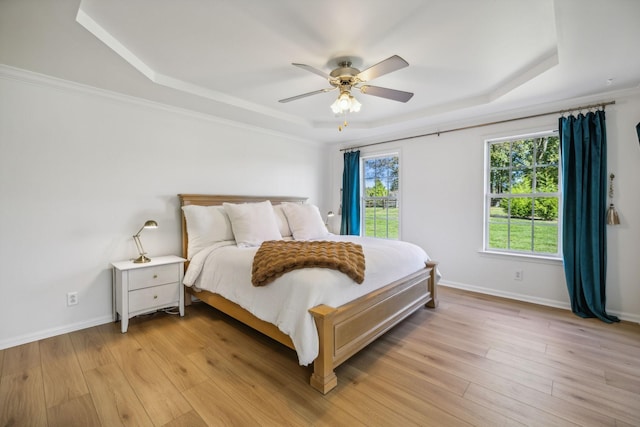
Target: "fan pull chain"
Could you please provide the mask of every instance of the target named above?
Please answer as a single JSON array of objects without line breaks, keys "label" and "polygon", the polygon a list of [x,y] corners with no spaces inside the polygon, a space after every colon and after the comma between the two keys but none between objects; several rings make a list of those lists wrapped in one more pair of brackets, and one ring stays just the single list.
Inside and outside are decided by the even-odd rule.
[{"label": "fan pull chain", "polygon": [[348,122],[345,120],[347,119],[345,119],[343,124],[338,126],[338,130],[341,131],[348,126]]}]

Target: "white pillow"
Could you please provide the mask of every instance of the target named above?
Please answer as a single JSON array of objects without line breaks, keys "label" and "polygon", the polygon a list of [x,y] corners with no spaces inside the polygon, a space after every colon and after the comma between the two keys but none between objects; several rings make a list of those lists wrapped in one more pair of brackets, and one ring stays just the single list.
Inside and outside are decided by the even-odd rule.
[{"label": "white pillow", "polygon": [[230,220],[237,245],[243,247],[259,246],[263,242],[269,240],[282,240],[282,239],[273,208],[269,200],[264,202],[238,204],[222,203]]},{"label": "white pillow", "polygon": [[187,258],[190,259],[199,251],[217,242],[221,241],[234,240],[231,224],[223,206],[210,206],[188,205],[182,207],[186,222],[188,239]]},{"label": "white pillow", "polygon": [[283,207],[282,203],[278,205],[274,205],[273,208],[276,218],[277,223],[280,231],[280,233],[283,238],[292,236],[291,230],[288,224],[288,221],[284,213]]},{"label": "white pillow", "polygon": [[294,240],[307,240],[323,238],[329,234],[317,206],[309,204],[284,203],[283,209],[288,221]]}]

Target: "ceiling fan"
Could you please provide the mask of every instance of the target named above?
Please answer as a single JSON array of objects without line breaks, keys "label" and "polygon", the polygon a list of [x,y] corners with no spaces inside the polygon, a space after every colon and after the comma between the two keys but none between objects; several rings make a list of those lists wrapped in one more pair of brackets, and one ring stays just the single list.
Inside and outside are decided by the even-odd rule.
[{"label": "ceiling fan", "polygon": [[371,80],[410,65],[398,55],[394,55],[362,71],[352,67],[352,62],[348,59],[338,59],[338,67],[328,74],[316,68],[305,64],[293,63],[293,65],[311,72],[327,79],[331,87],[318,90],[279,100],[280,103],[285,103],[314,95],[340,89],[340,94],[331,107],[334,113],[339,114],[349,111],[358,112],[361,104],[349,93],[353,89],[358,89],[362,93],[401,102],[408,102],[412,97],[414,93],[363,84]]}]

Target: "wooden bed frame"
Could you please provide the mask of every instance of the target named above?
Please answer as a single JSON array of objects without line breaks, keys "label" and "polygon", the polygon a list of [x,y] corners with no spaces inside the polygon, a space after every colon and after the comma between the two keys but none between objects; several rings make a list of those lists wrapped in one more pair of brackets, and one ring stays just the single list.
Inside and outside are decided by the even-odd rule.
[{"label": "wooden bed frame", "polygon": [[[334,369],[346,360],[418,309],[423,306],[433,308],[437,307],[436,288],[436,262],[427,262],[424,268],[357,299],[338,307],[319,305],[309,310],[314,317],[319,337],[319,354],[314,363],[314,369],[310,379],[311,386],[325,394],[337,386],[337,379]],[[192,299],[187,296],[190,294],[211,306],[244,323],[292,349],[295,349],[290,337],[282,332],[274,325],[259,319],[238,305],[219,295],[206,291],[197,292],[189,287],[185,287],[185,304],[189,304]],[[181,206],[192,205],[220,205],[225,202],[233,203],[259,202],[269,199],[273,205],[285,202],[305,203],[306,198],[298,197],[235,196],[220,195],[178,194]],[[183,256],[187,257],[188,238],[184,214],[182,218],[182,234]]]}]

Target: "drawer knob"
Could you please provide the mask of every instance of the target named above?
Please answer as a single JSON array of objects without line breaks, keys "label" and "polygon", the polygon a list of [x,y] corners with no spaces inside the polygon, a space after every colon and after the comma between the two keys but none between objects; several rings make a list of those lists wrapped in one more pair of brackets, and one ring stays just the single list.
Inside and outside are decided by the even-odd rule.
[{"label": "drawer knob", "polygon": [[156,295],[155,294],[153,298],[156,299],[159,297]]},{"label": "drawer knob", "polygon": [[156,274],[154,274],[153,277],[155,279],[159,276]]}]

